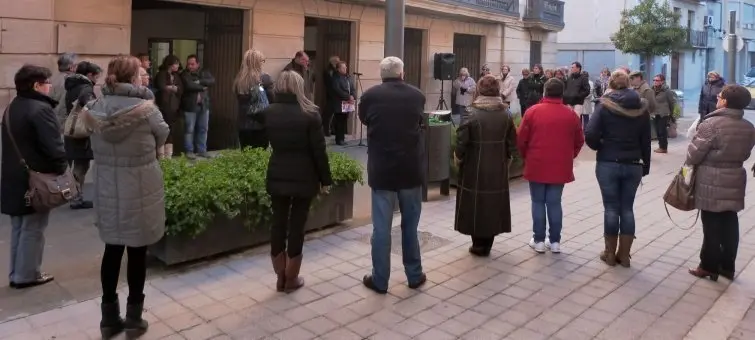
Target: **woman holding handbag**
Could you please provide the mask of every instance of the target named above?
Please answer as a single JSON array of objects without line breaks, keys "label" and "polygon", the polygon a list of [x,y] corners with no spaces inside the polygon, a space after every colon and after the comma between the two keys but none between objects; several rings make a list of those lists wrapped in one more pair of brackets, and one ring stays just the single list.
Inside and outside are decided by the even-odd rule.
[{"label": "woman holding handbag", "polygon": [[261,70],[265,62],[265,56],[259,51],[250,49],[244,54],[240,68],[234,81],[234,90],[236,94],[239,107],[238,116],[238,135],[240,147],[267,148],[269,143],[268,138],[261,123],[257,121],[257,115],[269,107],[272,100],[272,90],[273,84],[270,76],[266,74]]},{"label": "woman holding handbag", "polygon": [[707,114],[699,124],[695,135],[688,147],[686,164],[694,167],[696,172],[694,185],[695,199],[695,207],[700,210],[703,227],[703,242],[700,254],[700,264],[695,268],[688,269],[691,275],[716,281],[720,275],[733,281],[735,270],[735,263],[739,239],[739,223],[737,212],[743,211],[747,177],[747,172],[742,165],[750,156],[755,143],[755,126],[744,118],[744,108],[751,102],[751,93],[745,88],[738,85],[726,85],[717,97],[716,110]]}]

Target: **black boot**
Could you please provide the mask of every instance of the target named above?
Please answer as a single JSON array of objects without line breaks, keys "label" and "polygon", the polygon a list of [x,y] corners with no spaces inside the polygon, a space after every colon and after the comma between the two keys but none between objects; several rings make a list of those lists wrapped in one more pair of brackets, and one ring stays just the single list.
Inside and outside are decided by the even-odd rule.
[{"label": "black boot", "polygon": [[127,306],[126,314],[126,318],[124,324],[124,330],[125,330],[127,339],[134,339],[138,338],[143,335],[147,331],[148,327],[148,322],[142,319],[143,305],[143,296],[141,302],[135,303],[129,302]]},{"label": "black boot", "polygon": [[124,322],[120,315],[120,309],[118,300],[116,298],[115,302],[109,303],[101,302],[101,308],[102,318],[100,324],[100,328],[102,339],[107,340],[116,336],[124,330]]}]

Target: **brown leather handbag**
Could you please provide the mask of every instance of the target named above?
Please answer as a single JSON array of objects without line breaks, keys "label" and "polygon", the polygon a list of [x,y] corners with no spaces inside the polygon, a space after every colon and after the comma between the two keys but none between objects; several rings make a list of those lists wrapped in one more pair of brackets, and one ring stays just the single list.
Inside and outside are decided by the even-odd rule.
[{"label": "brown leather handbag", "polygon": [[17,145],[10,126],[9,111],[7,107],[4,114],[4,124],[8,133],[11,143],[19,159],[21,164],[29,174],[29,187],[24,197],[26,206],[31,207],[37,212],[45,212],[65,204],[80,194],[80,189],[69,167],[62,175],[41,173],[33,170],[29,167],[22,155]]},{"label": "brown leather handbag", "polygon": [[[685,179],[684,168],[681,168],[672,181],[663,197],[664,203],[664,207],[669,218],[671,218],[668,208],[669,205],[681,211],[690,211],[695,210],[695,180],[697,169],[691,169],[692,172],[690,176],[689,184],[685,183]],[[691,226],[687,228],[681,228],[686,230],[692,228],[696,224],[699,217],[699,211],[698,214]],[[678,226],[672,219],[672,223]]]}]

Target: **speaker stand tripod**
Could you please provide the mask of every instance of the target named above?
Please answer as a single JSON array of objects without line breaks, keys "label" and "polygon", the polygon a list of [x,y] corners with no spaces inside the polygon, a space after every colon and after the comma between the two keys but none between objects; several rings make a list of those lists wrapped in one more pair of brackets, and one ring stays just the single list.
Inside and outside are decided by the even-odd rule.
[{"label": "speaker stand tripod", "polygon": [[[440,111],[443,110],[448,111],[449,109],[444,97],[444,85],[445,81],[441,78],[441,88],[440,95],[438,103],[436,107],[436,111]],[[450,112],[448,116],[452,126],[456,127],[455,126],[455,124],[453,120],[453,116]]]}]

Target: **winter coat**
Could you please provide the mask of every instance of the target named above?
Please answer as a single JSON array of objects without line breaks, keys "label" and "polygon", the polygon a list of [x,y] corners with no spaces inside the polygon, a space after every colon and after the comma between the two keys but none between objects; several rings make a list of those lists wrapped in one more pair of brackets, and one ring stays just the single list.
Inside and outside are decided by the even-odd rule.
[{"label": "winter coat", "polygon": [[400,79],[391,78],[383,80],[381,84],[373,86],[363,93],[359,102],[359,108],[358,112],[360,120],[367,127],[368,145],[368,184],[372,189],[394,191],[417,188],[423,184],[425,176],[424,157],[425,151],[423,134],[424,112],[426,98],[420,90]]},{"label": "winter coat", "polygon": [[[181,98],[183,91],[183,84],[178,73],[172,73],[166,70],[160,70],[155,77],[154,84],[157,91],[156,103],[166,123],[172,127],[177,121],[180,116],[179,112],[181,105]],[[171,85],[177,86],[177,91],[171,91],[166,88]]]},{"label": "winter coat", "polygon": [[[323,78],[323,88],[325,89],[326,103],[326,108],[330,110],[335,113],[340,111],[340,106],[338,108],[339,111],[333,111],[335,107],[333,91],[333,79],[338,75],[338,71],[336,69],[333,65],[329,63],[326,68],[326,70],[322,74]],[[340,105],[340,100],[338,104]]]},{"label": "winter coat", "polygon": [[632,89],[613,90],[601,98],[589,120],[585,133],[585,142],[592,149],[597,151],[596,157],[597,161],[612,162],[628,164],[632,163],[643,164],[644,175],[649,175],[651,155],[650,122],[649,117],[638,93]]},{"label": "winter coat", "polygon": [[698,126],[697,132],[688,147],[686,163],[695,167],[696,174],[695,185],[695,205],[697,209],[714,212],[735,211],[742,211],[745,207],[744,203],[747,180],[747,172],[743,166],[744,162],[748,160],[755,145],[755,129],[752,123],[743,118],[744,114],[742,110],[723,108],[710,113]]},{"label": "winter coat", "polygon": [[583,105],[585,100],[590,94],[590,86],[588,77],[580,72],[578,73],[572,73],[566,80],[566,84],[563,96],[563,102],[567,105]]},{"label": "winter coat", "polygon": [[698,109],[698,113],[703,116],[707,114],[716,110],[716,105],[718,100],[717,97],[720,93],[726,83],[721,79],[718,80],[711,83],[707,81],[706,82],[701,89],[699,100]]},{"label": "winter coat", "polygon": [[[546,80],[545,76],[541,74],[539,75],[531,74],[527,79],[525,97],[526,98],[525,103],[527,108],[528,108],[536,104],[542,99],[543,95],[544,88],[544,84]],[[521,96],[520,99],[521,102]]]},{"label": "winter coat", "polygon": [[355,83],[353,79],[350,76],[337,73],[332,76],[331,83],[332,88],[330,101],[331,106],[331,112],[338,114],[343,114],[341,106],[343,101],[348,101],[350,96],[356,99],[357,97]]},{"label": "winter coat", "polygon": [[655,111],[653,112],[653,116],[667,117],[672,115],[676,104],[676,95],[668,86],[664,84],[659,88],[653,88],[655,95]]},{"label": "winter coat", "polygon": [[165,210],[163,173],[157,160],[156,151],[158,147],[164,145],[169,133],[169,127],[164,121],[161,113],[152,101],[153,95],[147,88],[122,83],[103,88],[101,98],[89,105],[90,108],[84,116],[88,126],[94,129],[91,141],[97,168],[95,172],[95,199],[96,223],[103,243],[139,247],[154,244],[163,237],[165,230]]},{"label": "winter coat", "polygon": [[295,95],[286,93],[276,93],[277,102],[272,104],[269,108],[259,114],[258,118],[263,125],[270,142],[272,153],[268,165],[266,181],[267,193],[273,196],[314,197],[319,193],[321,186],[332,185],[332,181],[321,118],[319,113],[308,113],[301,110]]},{"label": "winter coat", "polygon": [[73,74],[72,72],[61,72],[54,75],[50,78],[51,88],[48,96],[56,102],[56,103],[53,107],[57,118],[62,130],[66,118],[70,110],[66,111],[65,99],[66,95],[65,82],[66,78]]},{"label": "winter coat", "polygon": [[[520,79],[517,85],[515,92],[521,106],[525,106],[526,104],[527,99],[528,83],[528,78],[524,78]],[[524,114],[524,112],[521,113]]]},{"label": "winter coat", "polygon": [[584,143],[584,138],[580,120],[571,109],[564,105],[561,98],[550,98],[546,97],[538,104],[531,107],[519,126],[517,133],[517,147],[525,161],[524,176],[528,181],[547,184],[564,184],[574,181],[574,160],[578,155]]},{"label": "winter coat", "polygon": [[637,91],[641,98],[644,103],[645,111],[649,117],[653,115],[657,109],[655,92],[647,83],[643,81],[639,86],[634,89]]},{"label": "winter coat", "polygon": [[292,59],[291,62],[284,67],[283,71],[294,71],[298,73],[304,80],[304,88],[306,96],[311,100],[314,100],[314,95],[315,75],[311,67],[305,70],[302,66],[296,63],[294,59]]},{"label": "winter coat", "polygon": [[[63,174],[68,167],[65,153],[63,140],[60,133],[61,129],[54,108],[58,104],[53,99],[35,91],[18,93],[4,113],[10,121],[10,127],[16,144],[22,156],[31,170],[48,174]],[[2,167],[0,177],[0,213],[12,216],[21,216],[36,213],[33,208],[26,206],[25,195],[29,188],[28,182],[29,178],[28,173],[22,165],[19,157],[14,148],[10,138],[5,116],[2,116]]]},{"label": "winter coat", "polygon": [[[476,84],[473,78],[467,76],[463,81],[458,77],[453,83],[453,87],[456,98],[456,105],[467,107],[471,105],[475,90],[476,90]],[[463,87],[465,90],[463,94],[460,92]]]},{"label": "winter coat", "polygon": [[203,70],[197,70],[196,72],[192,72],[188,69],[184,69],[180,74],[181,81],[183,85],[183,91],[181,97],[181,103],[180,107],[182,112],[198,112],[201,105],[204,110],[208,110],[210,107],[210,97],[207,88],[213,86],[215,83],[215,79],[209,71]]},{"label": "winter coat", "polygon": [[[238,129],[244,131],[249,131],[262,130],[263,128],[262,124],[252,116],[248,115],[247,112],[252,104],[250,94],[244,94],[236,93],[239,110],[238,111]],[[273,81],[269,75],[263,73],[260,77],[261,84],[267,97],[269,103],[273,103]]]},{"label": "winter coat", "polygon": [[[69,115],[76,103],[84,105],[95,98],[94,89],[94,85],[92,81],[84,75],[78,74],[74,74],[66,78],[65,85],[66,92],[65,99],[65,108]],[[66,155],[69,160],[81,160],[85,161],[94,159],[89,138],[76,138],[64,137]]]},{"label": "winter coat", "polygon": [[516,87],[514,78],[511,74],[507,74],[504,78],[502,74],[499,79],[501,82],[500,88],[501,96],[504,102],[511,102],[516,99],[515,94]]},{"label": "winter coat", "polygon": [[458,127],[456,147],[454,156],[458,166],[458,183],[454,229],[463,234],[475,237],[492,237],[499,234],[511,232],[511,213],[509,191],[509,164],[517,152],[515,124],[507,113],[508,107],[499,97],[477,97],[470,108],[470,117]]}]

